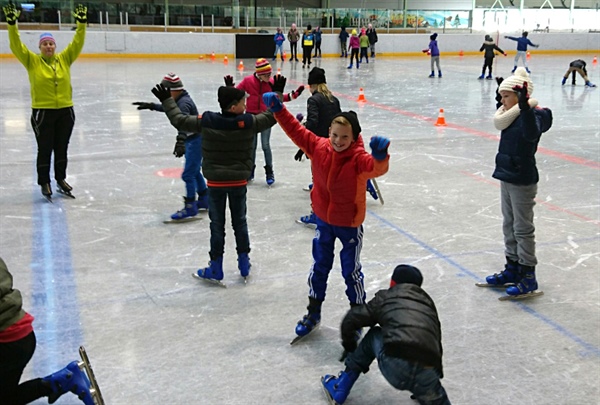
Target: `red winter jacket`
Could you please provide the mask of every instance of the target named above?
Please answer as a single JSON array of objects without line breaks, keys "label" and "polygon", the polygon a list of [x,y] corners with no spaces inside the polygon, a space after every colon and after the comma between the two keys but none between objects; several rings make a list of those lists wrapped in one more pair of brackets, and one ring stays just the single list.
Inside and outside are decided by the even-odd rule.
[{"label": "red winter jacket", "polygon": [[[244,78],[236,87],[237,88],[243,90],[250,95],[246,101],[246,113],[257,114],[267,111],[267,108],[262,99],[262,95],[268,92],[272,92],[271,86],[267,83],[261,80],[254,74]],[[289,94],[284,94],[284,103],[292,100]],[[270,82],[273,84],[274,80],[271,76]]]},{"label": "red winter jacket", "polygon": [[389,155],[383,160],[377,160],[365,150],[363,141],[361,136],[347,149],[342,152],[336,152],[331,145],[329,139],[319,137],[306,128],[284,107],[280,112],[274,113],[275,118],[288,136],[310,159],[312,167],[313,183],[311,194],[312,208],[318,217],[329,224],[336,226],[351,227],[358,227],[363,223],[366,213],[366,186],[367,180],[385,174],[389,168]]}]

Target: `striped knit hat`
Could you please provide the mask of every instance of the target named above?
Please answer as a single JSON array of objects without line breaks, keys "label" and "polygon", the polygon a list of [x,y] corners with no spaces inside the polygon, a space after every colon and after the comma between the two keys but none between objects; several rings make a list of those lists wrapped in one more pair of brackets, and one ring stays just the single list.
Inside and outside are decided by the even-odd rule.
[{"label": "striped knit hat", "polygon": [[184,89],[183,84],[181,80],[176,74],[172,73],[167,73],[169,74],[165,75],[161,83],[165,87],[170,90],[182,90]]},{"label": "striped knit hat", "polygon": [[272,73],[272,68],[268,61],[264,58],[261,58],[256,60],[255,67],[255,71],[257,75],[270,74]]},{"label": "striped knit hat", "polygon": [[37,46],[41,46],[42,42],[47,41],[54,42],[52,43],[56,44],[56,42],[52,34],[48,32],[47,32],[40,34],[39,45]]}]

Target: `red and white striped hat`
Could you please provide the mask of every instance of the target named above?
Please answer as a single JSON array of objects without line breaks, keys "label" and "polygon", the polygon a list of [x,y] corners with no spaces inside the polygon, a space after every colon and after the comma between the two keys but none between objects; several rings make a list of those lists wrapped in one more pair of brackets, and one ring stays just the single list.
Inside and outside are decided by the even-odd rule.
[{"label": "red and white striped hat", "polygon": [[170,90],[182,90],[184,89],[183,84],[181,80],[176,74],[172,73],[167,73],[169,74],[165,75],[161,83],[164,86]]}]

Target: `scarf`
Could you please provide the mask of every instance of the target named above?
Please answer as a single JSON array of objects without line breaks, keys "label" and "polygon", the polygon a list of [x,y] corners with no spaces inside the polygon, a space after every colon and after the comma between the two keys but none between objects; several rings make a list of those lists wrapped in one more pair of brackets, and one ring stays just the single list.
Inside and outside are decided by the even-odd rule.
[{"label": "scarf", "polygon": [[[519,116],[521,111],[517,102],[513,107],[508,110],[506,110],[504,106],[501,106],[496,112],[494,116],[494,124],[495,128],[499,130],[503,130],[509,127],[516,119]],[[528,102],[531,108],[535,108],[538,104],[537,99],[529,98]]]}]

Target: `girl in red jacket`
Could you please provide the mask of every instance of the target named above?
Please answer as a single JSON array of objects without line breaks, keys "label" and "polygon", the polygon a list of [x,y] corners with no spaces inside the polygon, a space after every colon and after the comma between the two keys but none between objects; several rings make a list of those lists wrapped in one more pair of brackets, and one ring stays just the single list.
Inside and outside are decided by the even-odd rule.
[{"label": "girl in red jacket", "polygon": [[332,120],[328,138],[319,137],[303,126],[284,106],[276,93],[264,94],[263,99],[286,134],[310,159],[313,177],[313,187],[311,191],[311,200],[316,219],[317,226],[312,251],[314,261],[308,278],[309,292],[308,314],[299,321],[296,328],[296,334],[300,337],[307,336],[321,321],[321,305],[325,298],[328,276],[333,266],[335,242],[338,238],[343,245],[340,255],[342,273],[347,287],[345,291],[351,306],[364,304],[366,297],[360,260],[363,234],[363,223],[366,213],[366,197],[365,192],[367,180],[385,174],[389,167],[389,156],[387,152],[390,142],[387,138],[376,136],[371,138],[370,146],[372,150],[371,155],[366,151],[360,134],[361,128],[356,114],[352,111],[338,113]]}]

